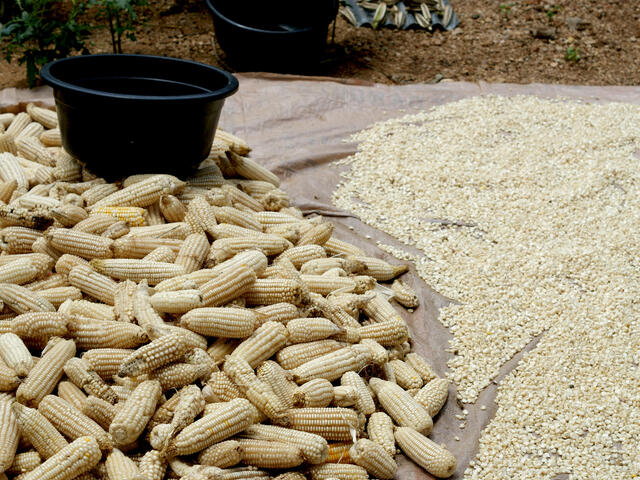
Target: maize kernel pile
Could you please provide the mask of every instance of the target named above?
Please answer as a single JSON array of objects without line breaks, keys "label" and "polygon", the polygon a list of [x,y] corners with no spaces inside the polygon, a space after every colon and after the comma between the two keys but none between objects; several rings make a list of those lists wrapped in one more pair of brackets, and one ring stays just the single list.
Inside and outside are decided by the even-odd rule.
[{"label": "maize kernel pile", "polygon": [[[419,354],[411,353],[408,327],[391,302],[417,307],[416,293],[397,279],[408,267],[384,262],[333,236],[333,226],[320,217],[304,218],[279,187],[279,178],[247,157],[250,147],[234,136],[219,130],[210,155],[186,181],[164,174],[136,175],[114,185],[92,175],[62,149],[55,112],[29,104],[25,113],[0,115],[0,439],[0,479],[41,480],[160,480],[167,477],[194,480],[267,479],[392,479],[397,471],[396,447],[435,477],[452,476],[457,462],[451,453],[428,438],[435,416],[448,398],[448,385]],[[377,282],[393,282],[388,289]]]}]

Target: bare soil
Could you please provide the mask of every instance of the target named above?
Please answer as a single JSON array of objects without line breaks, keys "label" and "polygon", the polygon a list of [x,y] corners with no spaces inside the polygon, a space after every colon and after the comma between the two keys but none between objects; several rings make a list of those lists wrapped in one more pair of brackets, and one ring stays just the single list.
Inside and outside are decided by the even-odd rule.
[{"label": "bare soil", "polygon": [[[434,82],[445,80],[527,83],[554,83],[600,85],[632,85],[640,83],[640,2],[619,0],[451,0],[462,23],[456,30],[449,32],[375,30],[353,27],[340,17],[337,21],[334,43],[330,37],[325,59],[310,74],[395,84]],[[213,40],[213,26],[203,2],[195,0],[151,0],[143,15],[144,22],[137,30],[137,42],[125,41],[125,52],[166,55],[190,59],[230,68]],[[0,64],[0,88],[26,86],[23,68],[2,60]],[[108,31],[95,30],[89,46],[92,53],[109,52],[111,48]]]}]

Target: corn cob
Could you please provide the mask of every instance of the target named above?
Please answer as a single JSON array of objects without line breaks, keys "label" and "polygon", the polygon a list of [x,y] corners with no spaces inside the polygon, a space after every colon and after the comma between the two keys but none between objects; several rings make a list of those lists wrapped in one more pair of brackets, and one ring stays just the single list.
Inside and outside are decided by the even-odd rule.
[{"label": "corn cob", "polygon": [[162,480],[164,477],[167,465],[164,457],[160,452],[153,450],[149,450],[141,459],[138,467],[140,475],[146,480]]},{"label": "corn cob", "polygon": [[446,402],[448,395],[448,387],[449,383],[447,379],[439,378],[435,378],[427,383],[426,385],[419,390],[413,398],[419,403],[425,407],[431,417],[434,417],[442,408]]},{"label": "corn cob", "polygon": [[321,340],[336,334],[340,333],[342,329],[329,320],[324,318],[303,318],[293,319],[288,322],[286,326],[289,334],[289,343],[300,343]]},{"label": "corn cob", "polygon": [[198,234],[208,233],[212,235],[216,225],[217,225],[217,220],[214,211],[203,195],[197,195],[194,199],[189,202],[184,220],[190,227],[192,232]]},{"label": "corn cob", "polygon": [[31,123],[31,117],[25,112],[21,112],[16,115],[8,126],[6,131],[11,134],[15,136],[19,134],[25,127]]},{"label": "corn cob", "polygon": [[83,354],[82,359],[88,365],[90,369],[94,371],[104,379],[108,379],[117,374],[120,364],[134,351],[129,349],[107,348],[96,348],[88,351]]},{"label": "corn cob", "polygon": [[266,322],[261,326],[248,338],[239,345],[230,356],[245,359],[253,369],[263,361],[269,358],[284,347],[287,341],[288,333],[286,329],[282,324],[275,322]]},{"label": "corn cob", "polygon": [[68,316],[64,314],[52,312],[32,312],[16,316],[11,321],[11,330],[22,339],[41,348],[45,346],[51,337],[58,336],[63,336],[67,334],[67,324],[69,320]]},{"label": "corn cob", "polygon": [[175,261],[176,265],[181,265],[184,269],[185,273],[191,273],[200,269],[205,261],[209,248],[209,243],[205,235],[196,233],[188,236],[182,245]]},{"label": "corn cob", "polygon": [[67,340],[63,340],[57,342],[49,349],[29,372],[23,382],[18,388],[16,392],[16,397],[19,402],[24,404],[37,406],[45,396],[52,392],[62,376],[64,364],[75,355],[76,347],[73,341]]},{"label": "corn cob", "polygon": [[42,233],[36,230],[24,227],[16,226],[3,228],[0,232],[0,249],[8,254],[31,253],[33,244],[38,238],[42,237]]},{"label": "corn cob", "polygon": [[393,479],[398,467],[392,456],[386,452],[384,448],[372,441],[367,439],[360,439],[350,448],[349,455],[356,464],[366,469],[368,473],[382,480],[389,480]]},{"label": "corn cob", "polygon": [[20,384],[20,379],[17,375],[15,371],[9,367],[0,359],[0,391],[14,391]]},{"label": "corn cob", "polygon": [[374,412],[369,418],[367,426],[367,432],[370,440],[381,446],[392,458],[396,453],[393,422],[390,417],[384,412]]},{"label": "corn cob", "polygon": [[408,331],[406,323],[402,319],[395,321],[390,321],[372,324],[360,327],[359,332],[362,339],[371,339],[376,341],[383,346],[391,346],[400,344],[408,340]]},{"label": "corn cob", "polygon": [[55,166],[56,161],[51,154],[36,136],[21,136],[16,138],[15,142],[17,149],[18,155],[23,158],[50,167]]},{"label": "corn cob", "polygon": [[320,295],[316,293],[309,293],[309,300],[310,306],[320,312],[325,317],[329,319],[339,326],[345,328],[349,327],[354,328],[360,328],[360,323],[341,308]]},{"label": "corn cob", "polygon": [[21,433],[38,452],[45,459],[51,457],[68,444],[62,435],[56,429],[38,410],[24,406],[18,403],[14,403],[12,407],[17,419]]},{"label": "corn cob", "polygon": [[162,393],[160,383],[156,380],[143,381],[138,385],[128,398],[122,407],[118,411],[110,424],[109,431],[117,445],[126,445],[135,441],[142,432],[153,414],[156,408],[157,403]]},{"label": "corn cob", "polygon": [[59,307],[59,313],[65,313],[69,315],[76,315],[90,318],[98,320],[107,320],[112,321],[116,319],[114,308],[110,306],[86,300],[73,300],[69,299],[69,301]]},{"label": "corn cob", "polygon": [[[17,187],[17,180],[12,180],[10,181],[4,181],[0,183],[0,201],[7,203],[10,201],[13,193]],[[2,149],[3,135],[0,133],[0,152]]]},{"label": "corn cob", "polygon": [[221,468],[226,468],[231,467],[237,464],[241,461],[240,450],[240,445],[238,441],[234,440],[227,440],[211,446],[201,452],[198,456],[198,463],[205,465],[213,466]]},{"label": "corn cob", "polygon": [[146,224],[150,226],[161,225],[166,224],[165,220],[160,209],[159,200],[152,204],[147,207],[146,212]]},{"label": "corn cob", "polygon": [[371,378],[369,384],[376,394],[379,402],[386,412],[399,425],[413,428],[418,431],[427,434],[432,430],[433,423],[426,409],[419,403],[408,393],[396,384],[376,378]]},{"label": "corn cob", "polygon": [[93,204],[92,209],[109,206],[127,206],[146,207],[158,201],[162,195],[179,193],[184,188],[186,184],[175,177],[168,175],[155,175],[150,177],[111,194]]},{"label": "corn cob", "polygon": [[106,457],[105,465],[109,479],[110,480],[137,480],[139,477],[138,469],[134,461],[127,457],[123,452],[116,448],[115,448]]},{"label": "corn cob", "polygon": [[76,255],[80,257],[89,259],[102,258],[113,258],[113,240],[100,236],[71,229],[54,228],[47,233],[47,237],[52,247],[64,253]]},{"label": "corn cob", "polygon": [[291,246],[291,243],[279,236],[267,234],[257,236],[225,238],[218,239],[213,242],[206,262],[212,266],[220,263],[245,250],[253,249],[260,250],[264,255],[269,256],[278,255]]},{"label": "corn cob", "polygon": [[389,363],[393,369],[396,382],[399,386],[406,390],[413,389],[418,389],[422,387],[423,383],[422,379],[418,373],[407,363],[398,359],[389,361]]},{"label": "corn cob", "polygon": [[347,480],[367,480],[369,476],[366,470],[360,466],[344,463],[326,463],[326,464],[314,466],[309,471],[311,480],[332,480],[336,479]]},{"label": "corn cob", "polygon": [[332,237],[323,244],[323,245],[328,255],[345,255],[362,256],[366,256],[363,250],[351,244],[337,239]]},{"label": "corn cob", "polygon": [[281,366],[287,370],[291,370],[309,361],[343,348],[344,346],[334,340],[322,340],[312,342],[293,345],[285,347],[276,354],[276,359]]},{"label": "corn cob", "polygon": [[256,275],[252,269],[246,266],[240,265],[235,268],[231,268],[223,271],[215,278],[203,284],[200,288],[203,295],[203,302],[205,306],[216,306],[224,304],[246,293],[256,281]]},{"label": "corn cob", "polygon": [[173,263],[177,257],[177,253],[167,247],[158,247],[145,256],[143,260],[149,261],[162,262]]},{"label": "corn cob", "polygon": [[30,312],[55,312],[55,308],[51,303],[35,292],[18,285],[4,283],[0,285],[0,299],[7,306],[19,314]]},{"label": "corn cob", "polygon": [[99,273],[121,280],[130,280],[138,282],[146,279],[150,285],[154,285],[162,281],[185,273],[183,266],[169,263],[149,262],[144,260],[116,258],[118,259],[104,259],[106,260],[95,259],[90,262],[91,267]]},{"label": "corn cob", "polygon": [[24,285],[27,289],[35,291],[58,287],[69,286],[66,275],[54,273],[41,280],[36,280],[30,283]]},{"label": "corn cob", "polygon": [[348,386],[344,386],[342,385],[334,387],[333,394],[332,405],[339,407],[351,407],[355,405],[356,399],[356,392],[354,387]]},{"label": "corn cob", "polygon": [[159,201],[159,207],[164,218],[169,222],[183,222],[187,211],[186,207],[174,196],[172,195],[163,195]]},{"label": "corn cob", "polygon": [[161,325],[153,324],[145,327],[145,331],[151,340],[156,340],[165,335],[176,334],[183,337],[189,349],[197,348],[199,349],[203,349],[207,348],[207,339],[200,335],[187,329],[175,325],[165,324]]},{"label": "corn cob", "polygon": [[0,153],[5,153],[3,152],[9,153],[13,155],[17,155],[18,151],[17,152],[17,147],[15,141],[15,137],[11,134],[6,132],[0,132]]},{"label": "corn cob", "polygon": [[6,365],[14,371],[17,376],[25,378],[33,366],[33,360],[29,351],[21,339],[15,333],[5,333],[0,336],[0,356]]},{"label": "corn cob", "polygon": [[241,458],[244,463],[253,466],[263,468],[293,468],[303,463],[304,459],[300,449],[290,444],[277,441],[271,441],[251,439],[238,439]]},{"label": "corn cob", "polygon": [[82,232],[98,235],[100,235],[113,225],[119,221],[116,218],[110,215],[102,214],[97,215],[92,215],[83,220],[80,221],[73,226],[72,229]]},{"label": "corn cob", "polygon": [[173,439],[166,452],[167,456],[186,455],[198,452],[237,433],[246,429],[252,423],[250,403],[244,399],[235,399],[226,403],[214,413],[203,417],[185,428]]},{"label": "corn cob", "polygon": [[328,440],[346,441],[352,439],[352,435],[362,430],[363,424],[357,413],[350,409],[337,407],[335,408],[302,408],[289,410],[287,414],[292,429],[299,430],[318,435]]},{"label": "corn cob", "polygon": [[224,372],[213,372],[208,380],[204,388],[203,386],[202,394],[204,395],[207,402],[225,402],[237,398],[241,398],[242,394],[240,391]]},{"label": "corn cob", "polygon": [[371,353],[365,346],[357,345],[345,347],[318,357],[290,370],[291,373],[297,383],[303,383],[315,378],[322,378],[332,381],[338,379],[347,371],[358,371],[372,361]]},{"label": "corn cob", "polygon": [[[81,198],[84,200],[85,204],[89,207],[94,204],[108,196],[118,191],[117,185],[110,183],[101,183],[93,186],[81,194]],[[102,213],[107,214],[109,213],[103,212],[94,212],[97,214]],[[110,215],[115,218],[115,215]]]},{"label": "corn cob", "polygon": [[108,277],[97,272],[87,265],[75,265],[69,272],[69,283],[73,286],[79,289],[84,293],[101,301],[109,305],[113,305],[116,288],[116,283]]},{"label": "corn cob", "polygon": [[126,222],[122,221],[118,221],[112,225],[103,232],[101,236],[114,240],[126,235],[130,232],[130,227]]},{"label": "corn cob", "polygon": [[201,292],[198,290],[182,290],[178,291],[159,292],[149,299],[152,306],[156,311],[178,314],[192,311],[194,309],[198,309],[203,306],[203,301]]},{"label": "corn cob", "polygon": [[238,175],[247,179],[265,181],[271,183],[276,187],[280,187],[280,182],[277,176],[254,161],[248,158],[243,157],[231,151],[226,154],[233,168]]},{"label": "corn cob", "polygon": [[349,386],[354,388],[356,394],[355,405],[357,410],[368,416],[375,412],[375,404],[368,387],[358,373],[354,371],[345,372],[341,378],[341,385]]},{"label": "corn cob", "polygon": [[20,436],[19,425],[15,414],[12,409],[12,402],[8,400],[2,400],[0,403],[0,473],[9,469],[13,463],[15,454],[18,446]]},{"label": "corn cob", "polygon": [[276,395],[287,408],[293,408],[293,394],[297,386],[291,379],[290,375],[281,368],[280,365],[273,361],[267,360],[260,365],[256,372],[256,376],[270,387]]},{"label": "corn cob", "polygon": [[294,304],[282,302],[256,308],[253,310],[256,315],[256,328],[268,321],[273,321],[285,324],[290,320],[299,317],[299,310]]},{"label": "corn cob", "polygon": [[44,416],[55,426],[57,430],[70,439],[74,440],[85,435],[90,435],[96,439],[101,449],[108,449],[113,447],[113,442],[111,436],[96,423],[68,402],[54,395],[47,395],[40,403],[38,410]]},{"label": "corn cob", "polygon": [[21,474],[26,473],[34,469],[40,465],[42,461],[40,455],[35,450],[31,450],[26,452],[16,454],[14,458],[13,463],[7,471],[7,473],[18,475]]},{"label": "corn cob", "polygon": [[187,183],[192,187],[210,189],[219,187],[224,183],[224,179],[219,167],[214,163],[210,163],[204,164],[204,161],[200,168],[193,175],[187,179]]},{"label": "corn cob", "polygon": [[420,375],[422,379],[425,384],[438,377],[433,370],[433,369],[423,357],[417,353],[408,353],[405,358],[405,361]]},{"label": "corn cob", "polygon": [[327,457],[323,463],[341,463],[354,464],[353,460],[349,457],[349,451],[353,444],[352,442],[337,442],[329,444],[329,453]]},{"label": "corn cob", "polygon": [[92,395],[89,395],[83,405],[81,411],[84,414],[100,425],[104,430],[108,431],[109,427],[119,408],[119,407]]},{"label": "corn cob", "polygon": [[215,141],[223,143],[229,149],[239,155],[244,155],[248,154],[252,150],[249,146],[245,141],[238,137],[228,132],[224,131],[218,128],[215,133]]},{"label": "corn cob", "polygon": [[49,302],[55,307],[59,307],[63,302],[71,300],[80,300],[82,297],[82,292],[77,288],[70,286],[39,290],[37,291],[38,295]]},{"label": "corn cob", "polygon": [[306,407],[321,408],[328,407],[334,399],[334,387],[328,380],[322,379],[313,379],[297,387],[293,393],[293,402],[295,407]]},{"label": "corn cob", "polygon": [[298,270],[303,265],[308,262],[315,259],[326,258],[326,253],[321,245],[307,244],[309,245],[304,245],[293,247],[283,252],[277,259],[285,258],[289,259]]},{"label": "corn cob", "polygon": [[406,455],[429,473],[439,478],[446,478],[450,476],[455,472],[457,464],[455,457],[447,450],[413,429],[405,427],[398,427],[395,432],[395,438],[399,446]]},{"label": "corn cob", "polygon": [[74,384],[68,381],[61,381],[57,387],[57,396],[66,401],[77,409],[82,411],[86,403],[87,399],[86,395]]},{"label": "corn cob", "polygon": [[26,111],[32,120],[41,124],[45,127],[49,129],[57,128],[58,124],[58,120],[56,112],[52,110],[45,108],[39,107],[32,103],[29,103],[26,107]]},{"label": "corn cob", "polygon": [[82,208],[78,206],[70,204],[64,204],[54,208],[50,211],[53,218],[59,222],[65,227],[71,227],[88,218],[87,212]]},{"label": "corn cob", "polygon": [[208,308],[197,308],[190,311],[181,317],[180,324],[184,327],[197,333],[207,336],[213,336],[229,338],[248,338],[254,331],[256,323],[256,315],[249,310],[236,308],[228,308],[210,307]]},{"label": "corn cob", "polygon": [[177,334],[170,334],[161,337],[148,344],[141,347],[134,352],[122,362],[119,371],[119,376],[134,376],[149,372],[181,358],[189,348],[189,346],[184,336]]},{"label": "corn cob", "polygon": [[195,382],[200,379],[207,378],[211,373],[211,366],[206,364],[173,363],[173,364],[155,370],[150,376],[160,382],[163,391],[182,387]]},{"label": "corn cob", "polygon": [[140,226],[147,224],[147,212],[144,208],[138,207],[125,207],[121,206],[119,207],[101,207],[92,209],[92,215],[96,215],[105,214],[113,217],[120,221],[126,222],[128,225],[133,227]]},{"label": "corn cob", "polygon": [[53,128],[49,130],[45,130],[39,137],[40,141],[47,147],[62,147],[61,136],[61,131],[57,128]]},{"label": "corn cob", "polygon": [[54,172],[56,180],[66,182],[70,182],[79,181],[81,178],[81,172],[82,168],[78,162],[73,157],[63,150],[59,155]]},{"label": "corn cob", "polygon": [[244,208],[256,212],[264,210],[262,204],[257,200],[240,189],[228,184],[220,186],[222,191],[236,208]]},{"label": "corn cob", "polygon": [[116,395],[111,389],[101,378],[95,371],[91,370],[88,363],[78,358],[72,358],[65,363],[64,372],[75,385],[84,390],[90,395],[94,395],[110,403],[115,403],[117,399]]},{"label": "corn cob", "polygon": [[140,237],[129,234],[114,241],[113,248],[115,258],[142,258],[157,248],[162,247],[167,247],[177,253],[182,245],[182,240],[179,239],[167,238]]}]

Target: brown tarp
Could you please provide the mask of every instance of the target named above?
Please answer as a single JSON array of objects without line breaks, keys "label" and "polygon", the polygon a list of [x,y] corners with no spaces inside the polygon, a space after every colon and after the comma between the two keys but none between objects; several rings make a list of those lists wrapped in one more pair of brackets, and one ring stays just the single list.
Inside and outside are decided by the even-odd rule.
[{"label": "brown tarp", "polygon": [[[244,138],[254,149],[251,156],[278,174],[282,180],[282,188],[289,192],[294,202],[307,213],[313,212],[332,217],[337,237],[354,243],[372,255],[398,263],[375,245],[377,241],[403,248],[411,253],[419,253],[382,232],[365,225],[348,213],[335,208],[329,200],[340,178],[338,173],[346,167],[337,167],[331,163],[355,152],[356,145],[344,141],[352,134],[378,121],[401,116],[471,96],[492,94],[503,95],[536,95],[548,98],[568,98],[596,102],[618,102],[640,103],[640,87],[600,87],[552,85],[522,85],[448,82],[432,85],[391,86],[335,79],[264,74],[239,74],[240,89],[224,106],[220,126]],[[458,468],[454,479],[460,478],[475,454],[481,431],[495,413],[496,407],[494,403],[496,384],[484,389],[475,405],[457,405],[455,387],[451,385],[448,403],[436,419],[431,439],[446,445],[458,457]],[[410,327],[415,349],[431,361],[439,374],[444,374],[450,354],[444,352],[451,334],[437,320],[438,309],[449,301],[424,284],[413,269],[403,277],[416,288],[422,305],[412,313],[402,312]],[[45,87],[30,91],[10,89],[0,91],[0,107],[9,107],[30,101],[53,103],[50,89]],[[412,480],[432,478],[410,462],[401,458],[397,479]],[[496,383],[514,367],[522,356],[522,351],[503,367]],[[469,410],[465,429],[459,429],[461,421],[454,416],[461,414],[462,408]],[[525,350],[533,348],[538,339],[534,339]],[[166,119],[169,126],[176,119]]]}]

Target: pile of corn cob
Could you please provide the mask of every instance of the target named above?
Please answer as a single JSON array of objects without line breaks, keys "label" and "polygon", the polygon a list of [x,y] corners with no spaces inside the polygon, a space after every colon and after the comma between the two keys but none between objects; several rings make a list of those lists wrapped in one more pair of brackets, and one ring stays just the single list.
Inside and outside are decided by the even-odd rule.
[{"label": "pile of corn cob", "polygon": [[27,480],[108,479],[112,480],[209,479],[341,479],[394,478],[396,446],[431,474],[446,478],[454,472],[457,461],[445,448],[428,439],[433,417],[446,401],[448,382],[437,377],[424,358],[410,351],[408,326],[389,301],[416,308],[416,293],[396,279],[389,288],[376,283],[392,281],[407,269],[367,256],[359,248],[333,237],[333,226],[320,217],[304,218],[279,187],[278,177],[247,157],[249,146],[234,136],[219,130],[210,155],[187,181],[163,174],[136,175],[116,184],[94,177],[62,149],[55,112],[29,104],[25,113],[0,115],[0,310],[0,477]]},{"label": "pile of corn cob", "polygon": [[450,3],[443,0],[363,0],[351,1],[343,0],[339,12],[346,20],[356,27],[366,25],[376,29],[383,25],[401,29],[408,28],[412,25],[432,31],[433,27],[433,14],[436,14],[436,19],[443,28],[448,28],[454,17],[454,11]]}]

